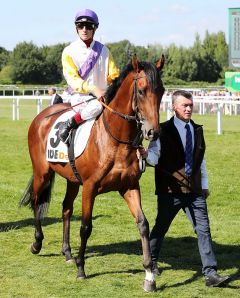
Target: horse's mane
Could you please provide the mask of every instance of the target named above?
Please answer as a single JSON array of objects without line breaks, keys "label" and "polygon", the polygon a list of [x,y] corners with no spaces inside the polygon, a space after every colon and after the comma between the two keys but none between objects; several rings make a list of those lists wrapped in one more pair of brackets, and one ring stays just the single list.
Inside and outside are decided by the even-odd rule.
[{"label": "horse's mane", "polygon": [[[159,71],[157,69],[155,64],[150,62],[140,61],[142,62],[138,62],[139,71],[143,70],[145,73],[151,90],[163,89],[163,85],[161,79]],[[111,85],[107,88],[105,96],[105,100],[106,104],[109,104],[116,94],[123,81],[129,73],[133,71],[133,65],[131,64],[127,64],[120,74],[120,76],[114,80],[113,81]]]}]

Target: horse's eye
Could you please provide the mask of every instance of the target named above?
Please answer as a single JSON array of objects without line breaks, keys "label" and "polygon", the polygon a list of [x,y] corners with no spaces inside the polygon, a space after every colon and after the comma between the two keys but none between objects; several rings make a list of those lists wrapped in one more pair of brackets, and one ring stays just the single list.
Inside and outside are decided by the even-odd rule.
[{"label": "horse's eye", "polygon": [[142,89],[138,89],[138,92],[140,96],[144,96],[144,90]]}]

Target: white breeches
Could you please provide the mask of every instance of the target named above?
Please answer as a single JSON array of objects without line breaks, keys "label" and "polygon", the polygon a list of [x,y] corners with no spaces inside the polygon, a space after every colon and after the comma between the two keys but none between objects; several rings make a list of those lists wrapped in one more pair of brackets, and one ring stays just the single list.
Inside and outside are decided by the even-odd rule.
[{"label": "white breeches", "polygon": [[83,120],[86,120],[97,117],[101,112],[102,112],[103,108],[102,104],[96,99],[92,99],[88,101],[88,99],[92,98],[92,96],[81,96],[77,94],[74,94],[71,99],[71,104],[75,112],[79,112]]}]

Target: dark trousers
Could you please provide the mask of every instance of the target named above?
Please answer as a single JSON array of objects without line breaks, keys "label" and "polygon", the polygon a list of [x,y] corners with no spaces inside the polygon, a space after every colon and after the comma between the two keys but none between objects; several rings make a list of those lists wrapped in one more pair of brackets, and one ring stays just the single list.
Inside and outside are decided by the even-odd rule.
[{"label": "dark trousers", "polygon": [[201,196],[192,194],[181,194],[177,195],[168,194],[164,195],[158,195],[158,212],[155,223],[150,235],[150,244],[152,259],[155,263],[158,259],[161,247],[164,237],[167,232],[169,228],[171,223],[181,208],[183,210],[192,224],[195,231],[197,235],[198,241],[198,246],[202,263],[202,271],[205,276],[213,274],[217,269],[217,264],[213,250],[209,222],[206,199]]}]

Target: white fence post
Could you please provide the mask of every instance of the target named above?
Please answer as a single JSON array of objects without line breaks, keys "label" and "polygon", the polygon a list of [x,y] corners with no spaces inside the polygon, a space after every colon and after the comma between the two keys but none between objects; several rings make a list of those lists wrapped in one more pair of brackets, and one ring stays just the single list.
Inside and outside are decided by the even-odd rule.
[{"label": "white fence post", "polygon": [[20,99],[18,97],[16,100],[16,118],[17,116],[16,120],[19,120],[20,118],[20,113],[19,110],[20,112],[20,107],[19,103]]},{"label": "white fence post", "polygon": [[202,114],[205,115],[205,103],[203,99],[202,104]]},{"label": "white fence post", "polygon": [[199,115],[202,115],[203,114],[202,109],[202,102],[200,100],[199,105]]},{"label": "white fence post", "polygon": [[16,101],[17,100],[13,99],[12,110],[12,120],[15,121],[16,119]]},{"label": "white fence post", "polygon": [[223,108],[223,104],[218,104],[217,115],[217,134],[220,135],[222,134],[222,116]]},{"label": "white fence post", "polygon": [[169,120],[171,118],[172,114],[170,103],[169,101],[167,104],[167,120]]},{"label": "white fence post", "polygon": [[39,114],[41,112],[42,108],[42,100],[43,99],[39,98],[37,100],[37,114]]}]

